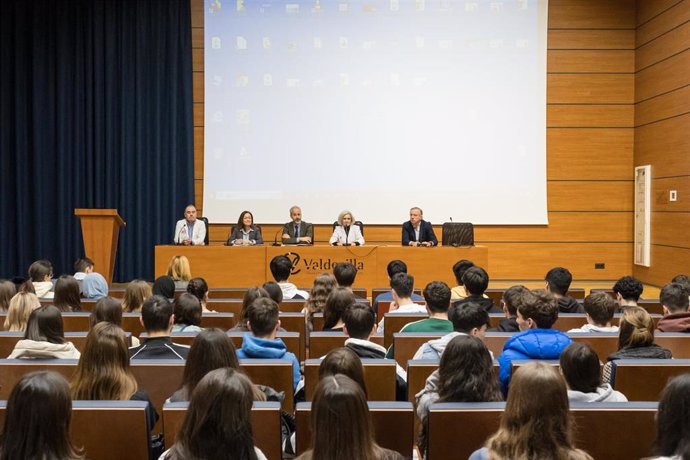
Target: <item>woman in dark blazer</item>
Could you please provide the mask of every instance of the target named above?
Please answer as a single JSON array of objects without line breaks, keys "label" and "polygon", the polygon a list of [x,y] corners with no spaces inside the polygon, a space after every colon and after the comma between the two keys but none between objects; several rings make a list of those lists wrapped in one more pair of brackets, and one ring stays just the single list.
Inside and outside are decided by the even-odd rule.
[{"label": "woman in dark blazer", "polygon": [[260,227],[254,225],[252,212],[246,211],[242,211],[238,220],[237,226],[233,227],[228,237],[226,245],[235,245],[239,246],[246,245],[252,245],[263,244],[263,240]]}]

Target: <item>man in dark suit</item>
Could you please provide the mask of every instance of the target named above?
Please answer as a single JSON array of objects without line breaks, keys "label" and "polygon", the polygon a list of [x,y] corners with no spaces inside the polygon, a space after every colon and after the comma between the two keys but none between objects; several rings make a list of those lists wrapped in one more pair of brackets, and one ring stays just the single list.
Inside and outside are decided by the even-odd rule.
[{"label": "man in dark suit", "polygon": [[410,220],[402,224],[402,240],[401,244],[404,246],[437,246],[438,242],[431,223],[423,220],[423,211],[418,207],[414,207],[410,209]]},{"label": "man in dark suit", "polygon": [[302,221],[302,217],[301,208],[297,206],[290,207],[291,222],[284,224],[282,234],[282,244],[313,244],[313,224]]}]

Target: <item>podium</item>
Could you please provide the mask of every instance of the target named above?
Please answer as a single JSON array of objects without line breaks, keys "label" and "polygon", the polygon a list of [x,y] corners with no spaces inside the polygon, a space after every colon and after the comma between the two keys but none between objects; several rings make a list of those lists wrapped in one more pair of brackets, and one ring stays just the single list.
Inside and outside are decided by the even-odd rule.
[{"label": "podium", "polygon": [[102,274],[110,286],[112,280],[113,274],[120,227],[126,226],[125,221],[120,217],[116,209],[90,209],[76,208],[73,213],[80,218],[81,224],[85,255],[93,260],[95,264],[97,272]]}]

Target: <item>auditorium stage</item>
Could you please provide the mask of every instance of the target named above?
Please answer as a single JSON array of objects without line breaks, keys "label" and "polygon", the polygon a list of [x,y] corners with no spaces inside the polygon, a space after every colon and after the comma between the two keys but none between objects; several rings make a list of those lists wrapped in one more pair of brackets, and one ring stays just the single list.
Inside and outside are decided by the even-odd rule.
[{"label": "auditorium stage", "polygon": [[204,277],[211,288],[232,287],[246,287],[260,285],[272,278],[269,267],[271,259],[278,255],[287,255],[293,262],[293,269],[290,281],[300,287],[311,287],[314,277],[322,272],[331,272],[337,262],[352,262],[358,269],[355,287],[370,289],[389,286],[386,266],[391,260],[398,259],[405,261],[409,273],[415,277],[415,287],[422,288],[429,282],[435,280],[446,281],[451,287],[456,284],[451,268],[459,259],[468,259],[489,271],[488,262],[488,248],[484,246],[462,247],[414,247],[366,245],[362,246],[337,247],[325,245],[305,246],[260,246],[240,247],[218,246],[185,246],[161,245],[155,247],[155,277],[166,274],[169,261],[176,255],[184,255],[189,259],[193,277]]}]

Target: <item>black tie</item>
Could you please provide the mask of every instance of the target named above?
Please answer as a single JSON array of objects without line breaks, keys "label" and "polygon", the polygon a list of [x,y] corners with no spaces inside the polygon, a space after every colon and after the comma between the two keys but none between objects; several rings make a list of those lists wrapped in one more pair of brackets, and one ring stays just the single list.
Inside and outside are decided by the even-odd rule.
[{"label": "black tie", "polygon": [[299,238],[299,225],[295,225],[295,238]]}]

